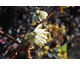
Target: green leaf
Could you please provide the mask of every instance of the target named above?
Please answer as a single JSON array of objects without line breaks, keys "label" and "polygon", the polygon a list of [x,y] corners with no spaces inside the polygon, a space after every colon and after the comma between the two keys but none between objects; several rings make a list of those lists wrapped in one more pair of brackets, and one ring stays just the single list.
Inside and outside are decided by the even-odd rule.
[{"label": "green leaf", "polygon": [[66,43],[60,47],[61,51],[67,51],[67,43]]}]

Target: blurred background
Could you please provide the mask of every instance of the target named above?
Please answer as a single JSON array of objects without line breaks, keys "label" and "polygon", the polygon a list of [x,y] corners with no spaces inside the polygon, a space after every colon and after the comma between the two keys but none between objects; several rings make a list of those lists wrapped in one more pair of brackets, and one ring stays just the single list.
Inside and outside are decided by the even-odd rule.
[{"label": "blurred background", "polygon": [[[41,48],[36,45],[35,44],[32,50],[31,48],[31,55],[33,59],[80,59],[80,7],[78,6],[71,6],[67,7],[63,6],[59,6],[55,11],[53,15],[47,20],[43,23],[43,28],[44,28],[51,33],[48,35],[49,39],[48,37],[48,42]],[[33,31],[35,27],[35,26],[32,25],[32,15],[33,15],[35,11],[35,7],[40,7],[41,9],[41,10],[45,11],[49,14],[53,9],[56,6],[0,6],[0,30],[1,30],[5,33],[10,35],[16,39],[17,41],[21,43],[22,39],[23,40],[25,33],[29,31],[29,30]],[[1,34],[0,35],[0,59],[9,59],[10,56],[12,52],[16,49],[18,45],[11,40]],[[14,58],[17,59],[27,59],[26,54],[24,51],[19,50],[19,51]],[[61,32],[64,30],[66,32]]]}]

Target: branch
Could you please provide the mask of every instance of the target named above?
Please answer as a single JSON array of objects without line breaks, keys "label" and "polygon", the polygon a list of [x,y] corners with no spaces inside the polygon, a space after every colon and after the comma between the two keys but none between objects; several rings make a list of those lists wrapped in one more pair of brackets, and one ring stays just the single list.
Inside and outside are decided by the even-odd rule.
[{"label": "branch", "polygon": [[14,38],[9,35],[4,33],[4,32],[0,30],[0,33],[5,36],[9,38],[11,40],[19,45],[20,43],[14,39]]},{"label": "branch", "polygon": [[[11,36],[7,34],[6,34],[2,31],[0,29],[0,34],[4,35],[5,36],[11,40],[19,45],[20,43]],[[29,60],[31,55],[29,54],[31,53],[27,51],[30,51],[28,48],[22,47],[21,47],[23,51],[26,51],[28,52],[28,56]],[[17,53],[20,48],[18,46],[18,50],[17,48],[10,57],[10,59],[13,59],[15,55],[15,53]],[[30,43],[27,47],[29,46],[30,48]],[[28,34],[30,31],[29,29]]]},{"label": "branch", "polygon": [[47,18],[42,21],[41,22],[36,25],[38,25],[44,22],[52,15],[53,15],[54,11],[59,7],[57,6],[55,6],[55,7],[50,13],[47,17]]},{"label": "branch", "polygon": [[[11,36],[7,34],[6,34],[2,31],[0,29],[0,33],[8,38],[19,45],[20,43]],[[26,48],[22,47],[23,50],[26,50],[24,49]]]},{"label": "branch", "polygon": [[9,59],[13,59],[15,55],[19,50],[28,40],[27,38],[27,40],[23,40],[20,44],[11,55]]},{"label": "branch", "polygon": [[29,43],[26,48],[26,55],[28,55],[28,58],[31,59],[32,59],[30,52],[30,49],[29,49],[31,45],[31,43]]}]

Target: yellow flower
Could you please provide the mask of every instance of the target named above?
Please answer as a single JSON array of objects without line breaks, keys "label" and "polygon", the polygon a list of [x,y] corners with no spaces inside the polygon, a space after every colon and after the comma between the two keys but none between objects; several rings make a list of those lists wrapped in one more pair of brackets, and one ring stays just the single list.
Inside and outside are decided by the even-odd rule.
[{"label": "yellow flower", "polygon": [[49,46],[44,46],[44,49],[47,50],[49,49]]},{"label": "yellow flower", "polygon": [[53,32],[57,32],[59,27],[57,26],[59,25],[53,25]]},{"label": "yellow flower", "polygon": [[33,43],[36,44],[41,47],[45,45],[43,44],[48,42],[46,41],[47,37],[47,34],[50,32],[45,32],[45,29],[41,29],[42,25],[43,24],[39,24],[34,30],[34,31],[26,35],[25,38],[29,38],[29,41],[27,41],[31,43],[31,49],[33,45]]},{"label": "yellow flower", "polygon": [[65,26],[63,25],[60,27],[63,29],[65,29]]},{"label": "yellow flower", "polygon": [[67,40],[71,39],[69,38],[71,37],[67,36]]},{"label": "yellow flower", "polygon": [[52,52],[53,52],[53,49],[52,48],[48,49]]},{"label": "yellow flower", "polygon": [[61,53],[57,53],[58,56],[61,57]]},{"label": "yellow flower", "polygon": [[46,36],[48,37],[47,42],[50,42],[52,40],[51,33],[50,33]]},{"label": "yellow flower", "polygon": [[64,34],[66,33],[66,30],[64,25],[62,25],[61,28],[61,33]]},{"label": "yellow flower", "polygon": [[58,52],[61,52],[61,49],[58,48]]},{"label": "yellow flower", "polygon": [[48,54],[48,51],[46,50],[45,49],[44,54]]},{"label": "yellow flower", "polygon": [[37,54],[39,58],[41,58],[43,54],[42,50],[41,52],[40,50]]},{"label": "yellow flower", "polygon": [[61,46],[58,44],[57,43],[56,48],[59,48]]}]

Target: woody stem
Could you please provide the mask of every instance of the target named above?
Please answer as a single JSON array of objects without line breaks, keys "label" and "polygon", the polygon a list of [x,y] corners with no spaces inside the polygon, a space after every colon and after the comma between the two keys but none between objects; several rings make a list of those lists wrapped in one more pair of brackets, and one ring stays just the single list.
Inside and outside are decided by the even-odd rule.
[{"label": "woody stem", "polygon": [[24,39],[15,50],[11,55],[9,59],[13,59],[15,55],[19,50],[28,40],[29,39],[26,40]]}]

